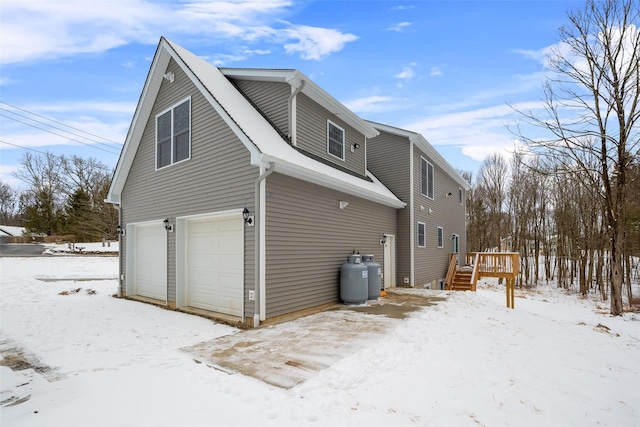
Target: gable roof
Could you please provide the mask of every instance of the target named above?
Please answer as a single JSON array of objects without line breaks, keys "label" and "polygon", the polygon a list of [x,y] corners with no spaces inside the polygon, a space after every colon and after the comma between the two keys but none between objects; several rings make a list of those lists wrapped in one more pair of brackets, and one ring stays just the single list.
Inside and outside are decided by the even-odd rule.
[{"label": "gable roof", "polygon": [[421,134],[411,131],[374,122],[368,120],[368,122],[377,129],[392,134],[405,137],[422,151],[437,165],[465,190],[470,190],[471,186],[442,156]]},{"label": "gable roof", "polygon": [[[276,172],[314,183],[396,208],[404,207],[405,203],[401,201],[388,189],[367,171],[370,181],[355,177],[306,156],[291,147],[273,127],[221,72],[218,68],[189,51],[163,37],[159,43],[118,162],[107,198],[107,202],[120,203],[120,198],[146,125],[149,119],[169,62],[173,59],[181,68],[211,105],[237,136],[251,154],[251,165],[267,167],[272,163]],[[358,118],[360,127],[378,133],[363,120]],[[314,85],[312,93],[318,98],[321,94],[322,90]],[[329,100],[333,98],[325,92],[325,98]]]}]

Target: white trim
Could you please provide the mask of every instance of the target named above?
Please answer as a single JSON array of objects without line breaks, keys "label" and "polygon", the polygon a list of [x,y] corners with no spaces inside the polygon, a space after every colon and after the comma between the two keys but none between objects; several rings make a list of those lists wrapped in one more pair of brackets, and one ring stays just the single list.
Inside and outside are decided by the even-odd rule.
[{"label": "white trim", "polygon": [[[420,156],[420,190],[421,194],[431,200],[434,200],[435,192],[435,168],[433,164],[429,162],[427,158]],[[427,193],[423,192],[422,172],[423,160],[426,164],[427,172],[427,190],[426,188]],[[431,167],[432,175],[432,180],[433,186],[431,195],[427,194],[429,191],[429,167]]]},{"label": "white trim", "polygon": [[[292,146],[297,146],[297,96],[294,96],[291,102],[291,117],[289,118],[291,121],[291,133],[290,137]],[[297,89],[291,85],[291,93],[294,93]]]},{"label": "white trim", "polygon": [[[341,127],[335,123],[328,119],[327,118],[327,123],[326,130],[327,128],[326,139],[326,150],[329,155],[346,162],[346,152],[345,148],[346,144],[346,130]],[[330,126],[333,126],[338,129],[342,132],[342,157],[339,157],[334,154],[330,152],[329,148],[330,142]]]},{"label": "white trim", "polygon": [[410,143],[410,162],[409,160],[410,168],[409,172],[410,174],[410,234],[410,275],[411,285],[415,284],[415,258],[414,237],[415,239],[414,230],[415,230],[414,223],[414,203],[415,197],[414,190],[415,186],[414,163],[414,145]]},{"label": "white trim", "polygon": [[[426,248],[427,239],[426,230],[426,223],[421,221],[417,221],[416,224],[416,246],[419,248]],[[423,238],[424,244],[420,246],[420,226],[422,226],[423,230]]]},{"label": "white trim", "polygon": [[[260,183],[260,214],[260,228],[259,243],[260,247],[259,254],[259,273],[260,317],[260,321],[266,320],[266,202],[266,179],[263,179]],[[265,173],[266,169],[261,167],[260,170],[260,175]]]},{"label": "white trim", "polygon": [[437,244],[437,248],[443,248],[444,236],[444,228],[440,226],[437,226],[437,233],[436,238]]},{"label": "white trim", "polygon": [[304,94],[323,107],[340,118],[361,133],[368,137],[372,138],[380,134],[371,124],[354,113],[298,70],[288,69],[260,69],[238,68],[220,68],[220,72],[224,75],[231,78],[239,80],[264,81],[277,82],[284,82],[298,88],[303,80],[306,83],[302,90]]},{"label": "white trim", "polygon": [[[155,115],[154,123],[155,131],[155,170],[158,171],[177,164],[187,161],[191,159],[192,141],[192,105],[191,96],[187,96],[159,113]],[[188,157],[179,161],[174,161],[174,131],[173,127],[174,123],[173,116],[173,110],[187,101],[189,102],[188,108],[189,120],[189,153]],[[171,128],[170,151],[170,163],[162,167],[158,167],[158,128],[157,121],[159,117],[167,113],[167,112],[171,112]]]},{"label": "white trim", "polygon": [[416,145],[446,173],[456,181],[461,186],[466,190],[470,190],[471,186],[442,156],[421,134],[414,132],[374,122],[370,121],[366,121],[375,128],[392,134],[409,138],[410,142]]}]

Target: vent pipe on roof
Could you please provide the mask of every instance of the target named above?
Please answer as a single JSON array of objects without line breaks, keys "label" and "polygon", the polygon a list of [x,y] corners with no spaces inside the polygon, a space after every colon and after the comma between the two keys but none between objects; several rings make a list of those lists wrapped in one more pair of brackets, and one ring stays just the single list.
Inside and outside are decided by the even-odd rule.
[{"label": "vent pipe on roof", "polygon": [[297,146],[297,135],[295,123],[296,121],[296,116],[295,111],[293,108],[293,103],[294,99],[303,89],[305,85],[305,80],[302,80],[300,86],[293,91],[289,96],[287,105],[288,107],[288,136],[293,146]]}]

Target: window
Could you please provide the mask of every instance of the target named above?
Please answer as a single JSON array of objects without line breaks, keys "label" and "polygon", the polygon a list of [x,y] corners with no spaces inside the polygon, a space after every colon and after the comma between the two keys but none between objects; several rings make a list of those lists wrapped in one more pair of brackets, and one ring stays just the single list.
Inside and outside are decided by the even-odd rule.
[{"label": "window", "polygon": [[421,157],[421,193],[431,199],[435,198],[434,197],[434,166],[425,159]]},{"label": "window", "polygon": [[443,248],[443,227],[437,227],[437,247],[439,248]]},{"label": "window", "polygon": [[190,158],[190,99],[187,100],[170,108],[170,109],[156,116],[156,168],[159,169]]},{"label": "window", "polygon": [[422,248],[426,247],[426,232],[425,223],[423,222],[417,222],[417,246],[421,248]]},{"label": "window", "polygon": [[332,155],[341,159],[344,160],[345,156],[345,134],[344,130],[330,121],[327,121],[327,152]]},{"label": "window", "polygon": [[464,196],[463,189],[461,188],[459,188],[459,204],[462,205],[463,205],[464,200]]}]

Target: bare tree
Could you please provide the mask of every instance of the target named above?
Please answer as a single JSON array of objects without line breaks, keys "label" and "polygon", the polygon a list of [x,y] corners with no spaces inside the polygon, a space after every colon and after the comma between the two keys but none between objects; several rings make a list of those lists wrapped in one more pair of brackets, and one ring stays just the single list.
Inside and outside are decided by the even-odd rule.
[{"label": "bare tree", "polygon": [[489,217],[485,234],[487,234],[489,239],[487,247],[493,247],[500,248],[501,237],[506,237],[506,232],[503,209],[506,197],[506,192],[508,176],[508,165],[504,158],[498,154],[493,154],[484,160],[479,171],[478,189],[486,204]]},{"label": "bare tree", "polygon": [[61,158],[48,152],[41,157],[28,152],[23,155],[21,162],[22,168],[13,174],[29,186],[30,197],[25,197],[24,201],[31,201],[30,205],[24,207],[26,218],[25,227],[32,232],[44,233],[50,235],[59,231],[63,227],[61,211],[64,202],[65,182]]},{"label": "bare tree", "polygon": [[18,199],[18,194],[11,186],[4,182],[0,181],[0,224],[5,225],[19,225],[16,221],[16,211]]},{"label": "bare tree", "polygon": [[[633,158],[637,155],[639,143],[638,124],[640,120],[640,30],[640,3],[636,0],[588,0],[583,9],[568,13],[570,24],[560,29],[561,43],[551,50],[547,58],[549,71],[554,74],[545,85],[544,114],[519,111],[528,123],[550,132],[550,138],[540,139],[519,134],[531,150],[541,155],[552,157],[561,168],[560,172],[578,169],[586,171],[585,177],[593,176],[590,172],[596,172],[601,183],[599,187],[599,200],[603,205],[609,240],[611,296],[611,314],[620,316],[623,312],[622,290],[624,277],[623,260],[625,241],[625,203],[627,192],[627,174]],[[593,157],[599,160],[595,171],[584,160]]]}]

